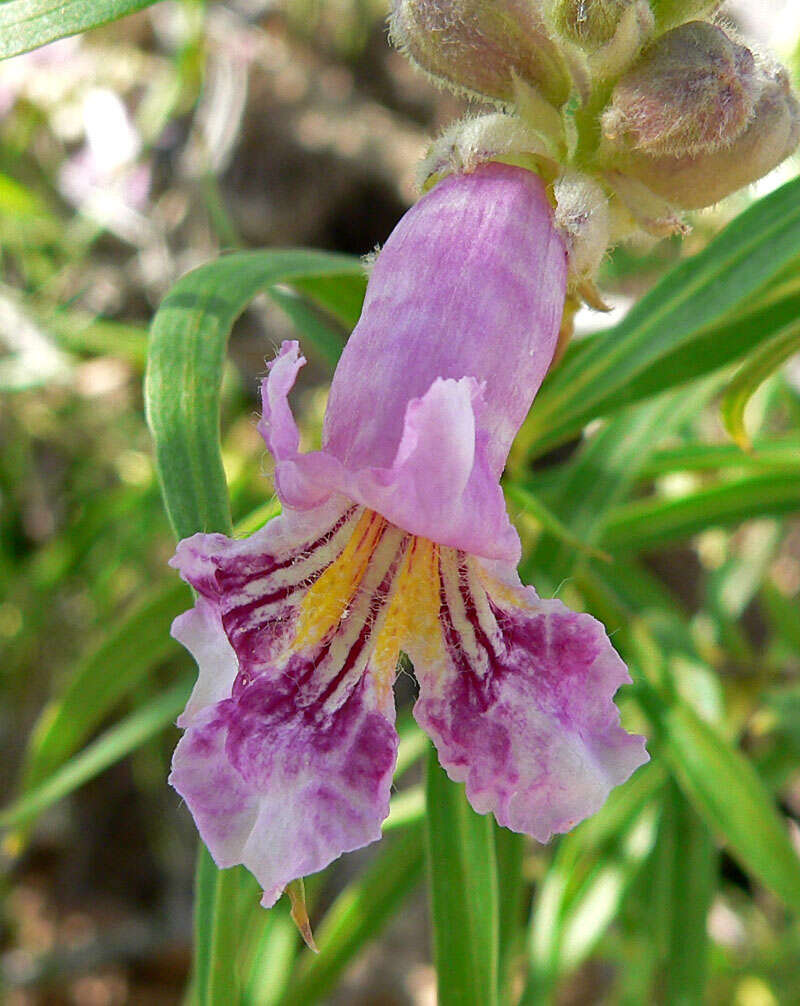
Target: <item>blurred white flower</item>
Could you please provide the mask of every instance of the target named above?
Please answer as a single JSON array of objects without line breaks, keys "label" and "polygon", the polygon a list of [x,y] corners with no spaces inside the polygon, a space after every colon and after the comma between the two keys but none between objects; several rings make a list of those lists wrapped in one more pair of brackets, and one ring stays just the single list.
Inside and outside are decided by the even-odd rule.
[{"label": "blurred white flower", "polygon": [[60,170],[58,180],[59,188],[65,199],[117,235],[138,245],[149,232],[149,224],[139,213],[147,204],[151,178],[150,166],[137,161],[142,148],[141,138],[120,97],[110,89],[92,88],[85,94],[82,106],[83,128],[85,139],[83,147],[65,161]]}]

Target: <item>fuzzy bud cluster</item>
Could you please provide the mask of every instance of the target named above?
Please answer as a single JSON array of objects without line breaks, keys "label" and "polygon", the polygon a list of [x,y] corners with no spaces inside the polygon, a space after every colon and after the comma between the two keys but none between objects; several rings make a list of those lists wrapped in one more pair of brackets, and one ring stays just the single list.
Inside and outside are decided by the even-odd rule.
[{"label": "fuzzy bud cluster", "polygon": [[393,43],[422,69],[438,82],[465,94],[505,102],[513,101],[515,77],[529,81],[555,106],[561,106],[570,94],[571,81],[564,57],[547,30],[538,0],[443,0],[402,0],[394,5],[390,30]]},{"label": "fuzzy bud cluster", "polygon": [[591,290],[591,279],[608,245],[639,230],[658,236],[682,230],[681,212],[710,205],[766,174],[792,153],[800,140],[800,106],[783,67],[752,51],[730,31],[711,21],[721,0],[394,0],[390,34],[397,45],[438,84],[500,105],[498,113],[458,122],[435,144],[423,167],[423,182],[494,159],[533,167],[550,184],[557,220],[570,250],[573,291]]},{"label": "fuzzy bud cluster", "polygon": [[601,161],[618,171],[638,179],[658,195],[686,210],[709,205],[763,175],[791,153],[800,138],[800,111],[784,68],[759,58],[715,25],[694,21],[671,30],[654,42],[635,66],[618,81],[602,117],[603,140],[599,152]]}]

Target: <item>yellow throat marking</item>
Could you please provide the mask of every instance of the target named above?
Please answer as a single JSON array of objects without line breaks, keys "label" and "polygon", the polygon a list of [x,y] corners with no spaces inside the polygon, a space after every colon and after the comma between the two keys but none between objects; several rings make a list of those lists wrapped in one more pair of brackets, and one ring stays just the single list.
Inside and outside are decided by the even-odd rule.
[{"label": "yellow throat marking", "polygon": [[[438,616],[440,605],[439,546],[424,538],[412,537],[392,586],[389,604],[379,621],[370,664],[377,686],[391,689],[400,651],[410,649],[417,660],[434,661],[441,658],[443,644]],[[371,601],[364,580],[375,555],[391,545],[391,540],[398,534],[400,547],[405,536],[375,512],[365,509],[343,551],[311,587],[301,603],[296,633],[291,645],[292,650],[316,646],[350,618],[362,625]]]},{"label": "yellow throat marking", "polygon": [[[441,629],[438,617],[440,607],[439,546],[425,538],[415,537],[408,549],[382,630],[377,638],[371,665],[380,683],[391,685],[400,651],[411,649],[415,659],[431,662],[441,658],[442,644]],[[408,645],[412,639],[414,646]]]},{"label": "yellow throat marking", "polygon": [[365,510],[358,522],[350,539],[340,555],[319,578],[309,590],[302,601],[298,625],[291,649],[316,646],[348,616],[350,607],[354,604],[359,586],[366,572],[373,554],[387,524],[385,520],[373,511]]}]

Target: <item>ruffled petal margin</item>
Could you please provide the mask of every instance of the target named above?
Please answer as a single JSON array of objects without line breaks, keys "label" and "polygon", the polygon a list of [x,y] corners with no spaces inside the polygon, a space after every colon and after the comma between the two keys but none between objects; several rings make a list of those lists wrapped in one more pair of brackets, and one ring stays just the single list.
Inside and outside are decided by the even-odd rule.
[{"label": "ruffled petal margin", "polygon": [[501,559],[516,565],[520,556],[520,540],[508,517],[501,488],[490,467],[487,436],[481,425],[482,387],[472,378],[434,380],[424,396],[408,401],[403,432],[391,467],[370,467],[352,470],[327,450],[299,454],[297,428],[285,399],[302,364],[297,342],[284,342],[262,385],[263,412],[259,428],[275,461],[275,481],[279,497],[286,506],[303,510],[317,507],[331,496],[338,493],[377,512],[408,533],[491,559]]},{"label": "ruffled petal margin", "polygon": [[611,645],[602,625],[589,615],[572,612],[557,600],[541,600],[531,588],[512,587],[491,578],[476,560],[443,551],[440,561],[442,647],[433,660],[430,647],[416,654],[414,640],[408,640],[408,652],[421,688],[414,716],[435,743],[441,763],[452,780],[465,783],[468,799],[479,814],[492,811],[500,824],[546,843],[553,833],[565,832],[600,808],[613,787],[625,781],[648,758],[642,738],[623,731],[613,697],[620,685],[631,681],[624,664]]},{"label": "ruffled petal margin", "polygon": [[375,688],[369,673],[357,678],[339,706],[331,710],[309,698],[295,681],[304,668],[295,660],[276,681],[263,676],[238,696],[207,708],[186,731],[175,751],[170,782],[188,803],[201,836],[220,868],[243,863],[262,885],[264,908],[273,905],[289,881],[321,870],[339,856],[379,839],[382,820],[388,815],[390,790],[397,745],[392,692]]},{"label": "ruffled petal margin", "polygon": [[[337,498],[305,514],[288,511],[246,540],[236,541],[220,535],[197,535],[180,543],[173,563],[199,594],[195,608],[176,619],[172,633],[189,648],[200,664],[198,682],[179,724],[187,728],[175,751],[170,782],[185,799],[211,855],[221,868],[242,862],[263,885],[265,907],[274,903],[289,880],[320,870],[342,854],[376,840],[386,816],[397,744],[392,691],[366,668],[371,636],[355,618],[325,620],[317,637],[306,631],[306,645],[297,644],[296,635],[303,617],[316,627],[317,606],[304,609],[304,599],[352,541],[372,543],[386,537],[384,564],[367,574],[382,581],[370,591],[385,605],[381,582],[391,583],[398,543],[402,535]],[[368,600],[367,624],[379,624],[378,602]]]}]

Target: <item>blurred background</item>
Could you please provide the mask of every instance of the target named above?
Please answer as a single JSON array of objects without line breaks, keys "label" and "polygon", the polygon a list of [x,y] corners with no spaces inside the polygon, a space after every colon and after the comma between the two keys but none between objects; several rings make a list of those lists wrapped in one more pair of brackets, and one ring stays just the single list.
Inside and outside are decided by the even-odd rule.
[{"label": "blurred background", "polygon": [[[8,1005],[181,1003],[190,964],[195,827],[165,780],[191,660],[167,635],[171,619],[189,598],[166,563],[174,547],[154,476],[141,392],[149,320],[168,287],[184,272],[229,248],[308,246],[363,255],[383,241],[415,195],[415,167],[432,135],[467,109],[463,102],[437,91],[388,45],[382,0],[236,0],[210,5],[166,2],[83,37],[69,38],[0,64],[0,757],[1,826],[0,995]],[[786,814],[800,821],[800,619],[800,523],[768,516],[646,548],[645,562],[686,617],[728,692],[731,730],[745,729],[744,747],[773,782]],[[723,853],[721,879],[706,920],[711,941],[710,1002],[756,1006],[800,1002],[800,931],[785,910]],[[223,444],[236,521],[270,499],[269,462],[255,428],[257,380],[281,339],[293,336],[292,311],[309,308],[290,293],[257,299],[234,328],[224,390]],[[320,1001],[339,1004],[433,1004],[435,993],[422,874],[400,910]],[[617,316],[682,256],[695,252],[749,201],[799,172],[796,157],[748,192],[694,218],[691,236],[644,248],[622,248],[607,260],[600,284]],[[558,988],[562,1003],[635,1002],[641,916],[623,910]],[[728,5],[748,37],[776,49],[797,76],[800,6],[793,0]],[[800,363],[795,362],[754,402],[756,427],[780,434],[795,427],[800,409]],[[331,360],[312,344],[297,399],[309,444],[318,436]],[[704,472],[671,470],[662,457],[662,471],[651,468],[647,487],[673,499],[704,484]],[[371,860],[370,849],[338,863],[314,896],[322,907]],[[694,426],[704,444],[726,443],[716,410],[710,406]],[[535,887],[554,851],[530,846],[524,874]],[[578,334],[609,325],[609,317],[585,311],[578,318]],[[347,333],[331,318],[319,319],[342,342]],[[648,872],[641,856],[630,884]]]}]

